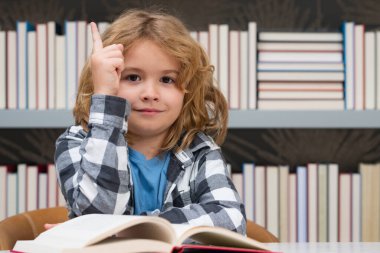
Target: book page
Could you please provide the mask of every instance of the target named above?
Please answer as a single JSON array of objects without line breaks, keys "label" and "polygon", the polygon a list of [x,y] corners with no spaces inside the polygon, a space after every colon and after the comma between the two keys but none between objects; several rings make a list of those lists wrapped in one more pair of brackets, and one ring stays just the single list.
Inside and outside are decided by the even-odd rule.
[{"label": "book page", "polygon": [[194,226],[173,224],[172,225],[175,230],[177,235],[177,239],[176,246],[180,246],[185,240],[190,238],[196,241],[206,245],[210,245],[228,247],[235,247],[252,249],[256,249],[269,250],[264,244],[249,238],[237,233],[220,227],[200,226]]},{"label": "book page", "polygon": [[60,248],[57,244],[56,247],[50,245],[46,245],[36,244],[36,242],[31,240],[29,241],[18,241],[15,246],[13,250],[19,252],[42,253],[103,253],[107,252],[118,253],[131,253],[154,252],[163,252],[167,253],[171,252],[172,246],[173,245],[160,241],[145,239],[136,239],[114,238],[109,238],[104,240],[99,243],[82,248],[68,248],[70,247]]},{"label": "book page", "polygon": [[[170,223],[162,218],[142,216],[122,215],[94,214],[89,214],[78,217],[58,225],[40,234],[34,241],[44,244],[51,244],[55,245],[57,242],[64,243],[63,247],[68,247],[77,248],[84,247],[102,240],[109,237],[114,236],[119,232],[118,236],[135,238],[139,237],[144,238],[149,237],[153,227],[158,234],[164,235],[161,237],[155,236],[155,239],[161,239],[172,243],[174,236],[170,229]],[[138,225],[141,224],[145,224],[141,229],[133,228],[136,234],[126,232],[127,229]],[[146,231],[138,233],[135,231]]]}]

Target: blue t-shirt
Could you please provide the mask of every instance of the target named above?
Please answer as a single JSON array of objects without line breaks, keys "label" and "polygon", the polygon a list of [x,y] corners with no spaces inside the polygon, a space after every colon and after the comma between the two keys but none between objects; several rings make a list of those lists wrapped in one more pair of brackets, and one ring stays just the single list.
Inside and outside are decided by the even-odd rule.
[{"label": "blue t-shirt", "polygon": [[129,153],[129,162],[133,181],[134,197],[134,214],[138,215],[144,212],[150,212],[157,209],[161,210],[163,203],[163,199],[167,181],[166,174],[170,159],[170,151],[148,160],[146,160],[145,156],[141,153],[128,147]]}]

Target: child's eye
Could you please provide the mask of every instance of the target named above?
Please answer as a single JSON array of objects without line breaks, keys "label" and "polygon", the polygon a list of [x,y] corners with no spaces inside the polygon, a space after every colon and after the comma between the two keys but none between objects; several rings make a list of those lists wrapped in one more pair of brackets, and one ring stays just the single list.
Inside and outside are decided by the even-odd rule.
[{"label": "child's eye", "polygon": [[163,77],[159,80],[164,83],[170,84],[175,83],[175,80],[173,78],[166,76]]},{"label": "child's eye", "polygon": [[139,81],[141,80],[140,76],[139,76],[135,74],[130,74],[132,75],[127,75],[125,78],[126,80],[134,82]]}]

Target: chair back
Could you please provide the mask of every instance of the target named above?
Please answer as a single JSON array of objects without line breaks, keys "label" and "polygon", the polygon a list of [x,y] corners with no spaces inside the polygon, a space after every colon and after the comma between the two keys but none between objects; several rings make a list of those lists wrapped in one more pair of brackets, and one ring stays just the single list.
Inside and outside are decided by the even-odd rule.
[{"label": "chair back", "polygon": [[247,220],[247,237],[251,238],[257,241],[265,243],[275,243],[279,242],[279,239],[267,230],[259,225],[253,222],[254,221]]},{"label": "chair back", "polygon": [[68,220],[68,210],[64,207],[56,207],[52,208],[49,208],[30,211],[22,213],[12,216],[0,221],[0,250],[9,250],[13,248],[17,240],[31,240],[38,236],[41,232],[45,231],[44,226],[45,223],[59,223]]}]

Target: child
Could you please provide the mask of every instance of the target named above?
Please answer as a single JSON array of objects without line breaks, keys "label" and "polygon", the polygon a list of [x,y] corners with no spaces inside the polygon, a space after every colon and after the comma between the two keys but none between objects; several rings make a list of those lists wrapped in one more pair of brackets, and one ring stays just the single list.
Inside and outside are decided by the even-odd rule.
[{"label": "child", "polygon": [[229,177],[219,144],[223,142],[226,134],[228,109],[226,102],[220,91],[213,84],[213,69],[204,51],[190,36],[183,24],[176,18],[162,13],[133,10],[125,13],[109,26],[101,39],[95,24],[91,23],[93,38],[93,52],[82,73],[74,113],[76,125],[67,129],[57,140],[55,160],[60,186],[67,203],[70,217],[93,213],[100,213],[146,215],[158,215],[174,223],[185,223],[199,225],[220,226],[242,234],[246,233],[246,224],[244,207]]}]

